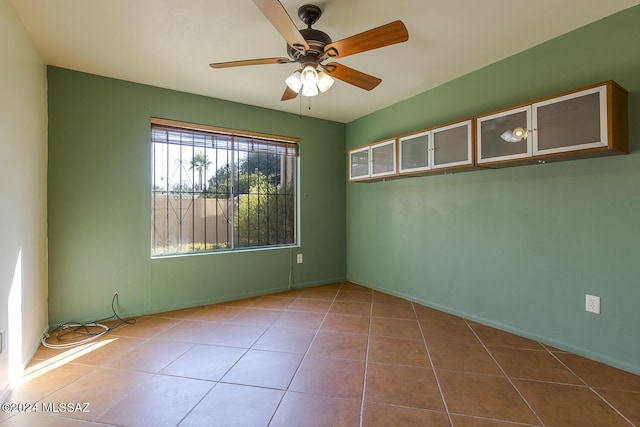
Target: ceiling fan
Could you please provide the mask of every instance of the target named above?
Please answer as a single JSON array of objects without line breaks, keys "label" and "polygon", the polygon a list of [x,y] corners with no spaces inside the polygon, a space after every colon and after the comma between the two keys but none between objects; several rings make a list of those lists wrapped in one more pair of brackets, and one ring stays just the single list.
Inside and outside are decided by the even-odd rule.
[{"label": "ceiling fan", "polygon": [[311,28],[321,16],[322,11],[318,6],[310,4],[301,6],[298,11],[299,17],[308,27],[299,31],[279,0],[252,0],[286,41],[288,58],[284,57],[266,58],[214,63],[210,64],[213,69],[253,65],[298,63],[301,67],[285,80],[287,86],[281,100],[295,99],[300,92],[304,96],[316,96],[319,92],[324,93],[332,86],[334,78],[366,90],[372,90],[381,83],[380,79],[335,62],[326,62],[331,60],[407,41],[409,32],[401,21],[395,21],[335,42],[324,32]]}]

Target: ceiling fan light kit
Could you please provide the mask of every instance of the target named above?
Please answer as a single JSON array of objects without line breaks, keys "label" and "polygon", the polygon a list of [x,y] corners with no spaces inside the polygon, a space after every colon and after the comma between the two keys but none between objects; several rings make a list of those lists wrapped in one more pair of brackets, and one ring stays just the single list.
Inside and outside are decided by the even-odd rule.
[{"label": "ceiling fan light kit", "polygon": [[325,93],[333,84],[335,80],[323,71],[318,71],[314,68],[310,66],[306,66],[302,71],[297,70],[285,80],[285,82],[289,89],[298,94],[302,88],[302,96],[315,96],[319,93]]},{"label": "ceiling fan light kit", "polygon": [[527,139],[528,133],[524,128],[520,127],[516,127],[515,129],[511,130],[506,130],[501,136],[502,139],[507,142],[513,142],[511,143],[519,142],[524,139]]},{"label": "ceiling fan light kit", "polygon": [[308,27],[304,29],[298,29],[282,5],[278,0],[252,0],[287,43],[287,53],[290,59],[280,57],[212,63],[210,66],[214,69],[253,65],[298,63],[299,69],[285,79],[286,88],[281,100],[284,101],[295,98],[299,93],[303,96],[312,97],[329,90],[336,79],[366,90],[373,90],[383,80],[340,64],[335,62],[324,64],[329,59],[339,58],[403,42],[408,40],[408,31],[401,21],[395,21],[335,42],[324,32],[311,28],[323,14],[319,6],[309,4],[301,6],[298,10],[298,16]]}]

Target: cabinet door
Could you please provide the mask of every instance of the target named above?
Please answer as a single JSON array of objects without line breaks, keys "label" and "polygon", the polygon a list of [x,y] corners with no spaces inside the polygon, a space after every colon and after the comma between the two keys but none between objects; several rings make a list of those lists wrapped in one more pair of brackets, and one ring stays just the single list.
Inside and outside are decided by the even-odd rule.
[{"label": "cabinet door", "polygon": [[393,140],[386,141],[372,145],[370,148],[371,164],[371,177],[377,177],[391,175],[396,175],[396,142],[394,138]]},{"label": "cabinet door", "polygon": [[432,130],[432,152],[433,156],[432,165],[433,169],[443,168],[455,166],[470,165],[473,163],[472,154],[472,147],[471,120]]},{"label": "cabinet door", "polygon": [[370,163],[369,159],[370,155],[370,151],[369,147],[365,147],[357,150],[350,151],[349,157],[350,161],[350,180],[367,179],[370,175]]},{"label": "cabinet door", "polygon": [[527,106],[483,117],[477,118],[478,163],[486,163],[496,161],[518,159],[532,156],[532,148],[531,137],[529,132],[531,120],[531,107]]},{"label": "cabinet door", "polygon": [[431,132],[428,131],[399,138],[400,162],[400,173],[407,172],[416,172],[430,169],[431,165],[429,160]]},{"label": "cabinet door", "polygon": [[535,129],[533,142],[534,154],[547,154],[593,148],[604,147],[608,145],[607,136],[606,87],[602,86],[533,104],[533,116]]}]

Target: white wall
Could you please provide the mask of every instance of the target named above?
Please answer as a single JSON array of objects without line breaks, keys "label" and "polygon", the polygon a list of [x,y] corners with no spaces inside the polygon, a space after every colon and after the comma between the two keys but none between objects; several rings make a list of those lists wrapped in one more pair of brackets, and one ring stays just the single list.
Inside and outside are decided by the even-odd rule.
[{"label": "white wall", "polygon": [[0,127],[0,223],[0,331],[7,333],[0,359],[0,403],[6,397],[10,378],[18,373],[32,355],[47,324],[47,96],[46,67],[8,0],[0,0]]}]

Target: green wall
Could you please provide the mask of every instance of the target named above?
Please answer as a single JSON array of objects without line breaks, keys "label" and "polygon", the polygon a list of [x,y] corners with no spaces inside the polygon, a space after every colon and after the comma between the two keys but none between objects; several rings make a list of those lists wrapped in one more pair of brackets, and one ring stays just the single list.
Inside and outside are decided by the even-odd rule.
[{"label": "green wall", "polygon": [[[630,92],[630,155],[513,168],[347,185],[347,276],[351,281],[409,298],[636,372],[640,374],[640,261],[640,65],[640,6],[636,6],[347,124],[347,148],[351,148],[412,131],[477,115],[612,78]],[[602,315],[584,312],[586,293],[602,296]]]},{"label": "green wall", "polygon": [[[56,68],[48,67],[49,143],[48,188],[49,262],[49,320],[51,325],[69,321],[94,320],[111,314],[111,300],[115,291],[119,291],[120,311],[126,315],[136,315],[284,290],[288,287],[290,259],[293,255],[293,287],[299,287],[345,279],[346,274],[345,221],[345,124],[308,118],[249,106]],[[150,116],[263,133],[296,137],[300,139],[300,214],[301,247],[150,259],[151,216],[150,130]],[[295,264],[296,253],[304,253],[304,264]]]}]

